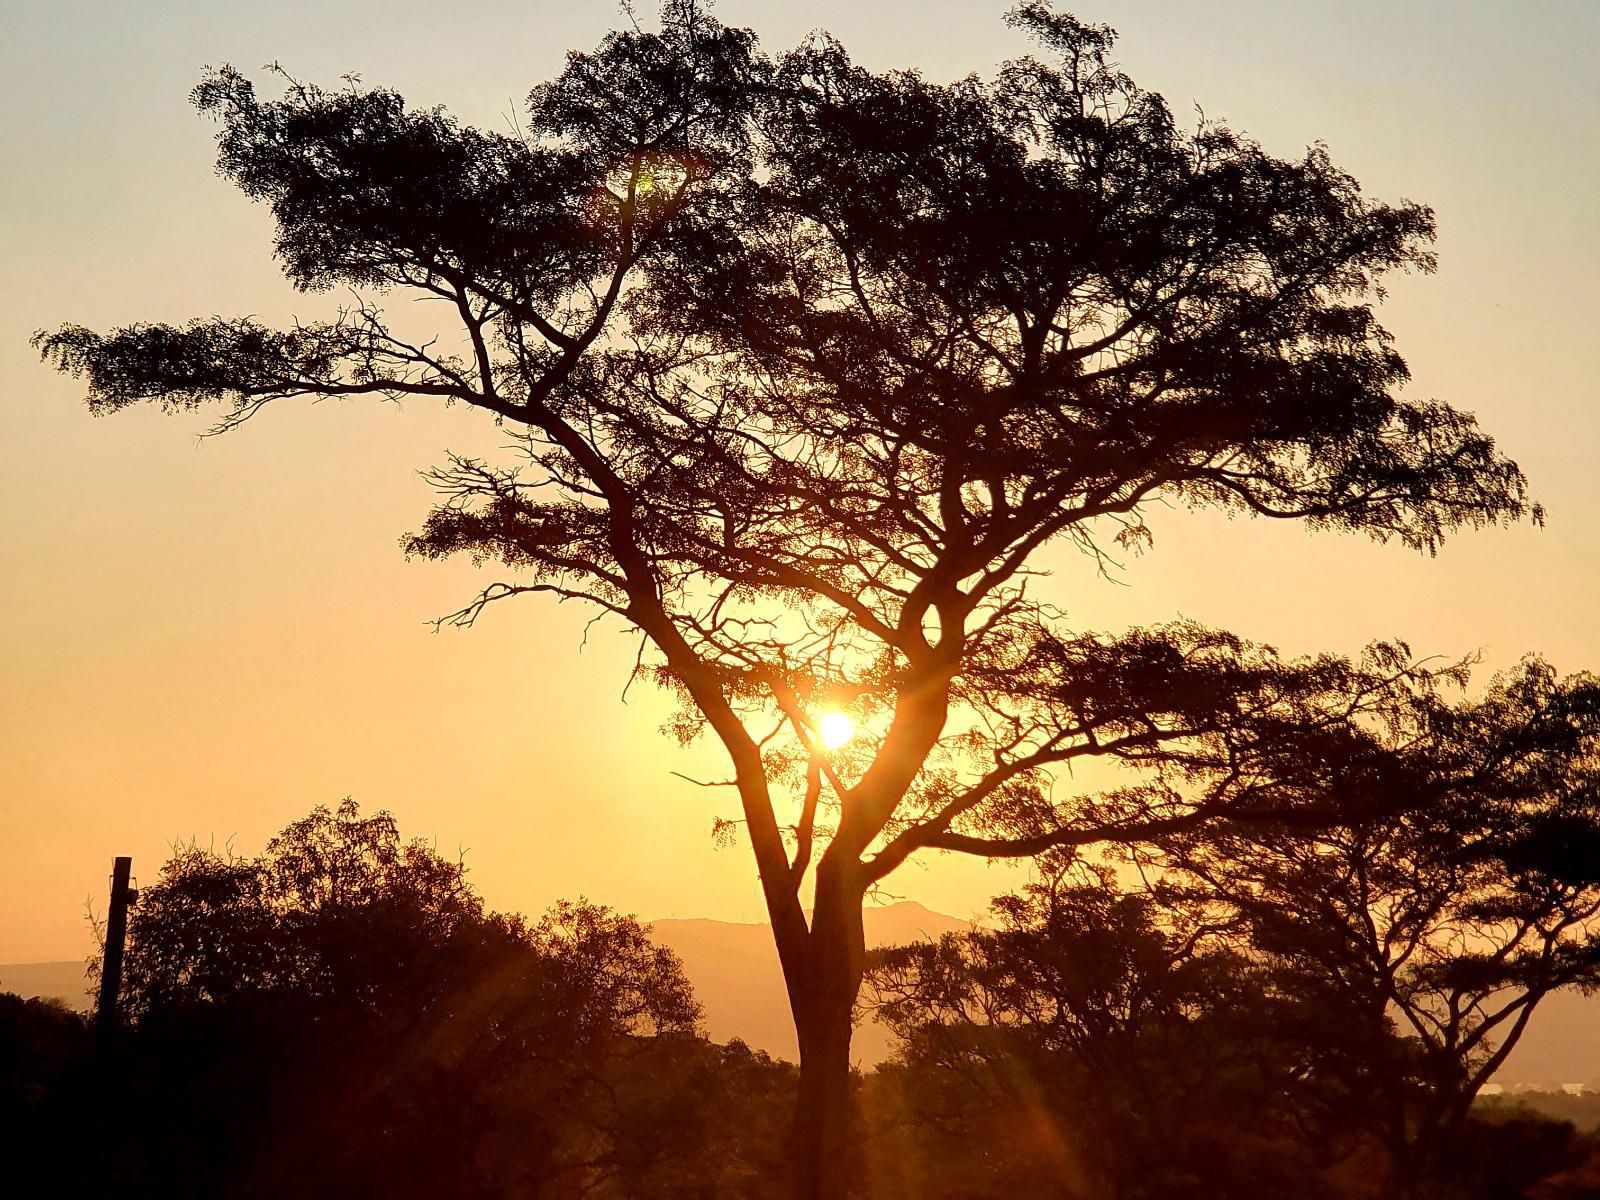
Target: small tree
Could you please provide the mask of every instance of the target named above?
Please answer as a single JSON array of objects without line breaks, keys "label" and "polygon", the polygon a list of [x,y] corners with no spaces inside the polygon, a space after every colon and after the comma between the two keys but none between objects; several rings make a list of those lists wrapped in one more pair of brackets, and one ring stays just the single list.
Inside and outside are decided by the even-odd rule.
[{"label": "small tree", "polygon": [[[1211,120],[1181,129],[1163,100],[1115,69],[1112,32],[1026,2],[1012,16],[1050,55],[949,84],[864,70],[825,37],[772,60],[686,0],[667,0],[661,33],[618,32],[531,94],[528,138],[468,130],[439,110],[412,111],[390,90],[290,85],[282,100],[265,101],[231,68],[206,76],[194,100],[221,120],[219,169],[278,218],[277,254],[298,287],[364,289],[339,319],[275,331],[249,319],[132,326],[105,336],[71,325],[37,339],[46,358],[87,378],[92,409],[229,402],[224,428],[285,397],[374,395],[466,403],[507,424],[523,442],[519,465],[454,460],[434,477],[447,498],[409,545],[423,557],[465,553],[515,571],[457,615],[467,623],[492,599],[530,592],[589,602],[640,632],[645,664],[682,699],[685,736],[707,729],[726,748],[796,1021],[801,1057],[798,1190],[841,1191],[851,1012],[863,968],[862,897],[914,853],[937,849],[1006,856],[1199,825],[1293,799],[1265,785],[1262,729],[1330,728],[1393,681],[1327,659],[1286,669],[1268,653],[1187,625],[1110,639],[1078,633],[1026,587],[1044,546],[1062,542],[1092,553],[1149,540],[1140,513],[1154,500],[1299,520],[1432,549],[1451,528],[1524,516],[1524,479],[1464,413],[1397,395],[1407,369],[1371,309],[1386,271],[1431,268],[1429,210],[1370,202],[1320,148],[1286,161]],[[1053,799],[1048,772],[1091,754],[1180,762],[1193,786],[1132,790],[1105,804]],[[454,333],[421,342],[394,333],[371,297],[388,288],[441,300]],[[820,728],[827,709],[854,719],[855,740],[829,750]]]},{"label": "small tree", "polygon": [[1119,891],[1107,872],[1069,861],[1052,864],[1043,882],[994,901],[992,926],[876,954],[867,985],[875,1013],[902,1038],[897,1060],[877,1086],[896,1090],[914,1117],[902,1125],[926,1130],[909,1159],[927,1158],[928,1179],[906,1195],[1039,1195],[1159,1198],[1278,1195],[1292,1186],[1307,1197],[1343,1195],[1327,1177],[1327,1168],[1363,1150],[1356,1099],[1336,1080],[1314,1077],[1315,1051],[1296,1036],[1305,1029],[1304,999],[1275,990],[1269,971],[1227,942],[1220,928],[1160,909],[1147,893]]},{"label": "small tree", "polygon": [[[1337,1018],[1305,1033],[1323,1075],[1342,1074],[1351,1090],[1371,1097],[1368,1106],[1406,1185],[1415,1187],[1449,1166],[1447,1151],[1460,1143],[1475,1098],[1514,1049],[1540,1002],[1554,990],[1600,985],[1600,683],[1588,675],[1559,680],[1545,663],[1531,659],[1496,681],[1481,700],[1435,711],[1426,724],[1393,731],[1405,754],[1420,763],[1407,794],[1373,798],[1368,816],[1326,829],[1217,830],[1209,839],[1179,834],[1148,865],[1179,869],[1162,880],[1168,897],[1198,903],[1242,925],[1244,949],[1273,971],[1276,988],[1315,1002],[1307,1009]],[[1446,793],[1432,792],[1425,780],[1444,776],[1460,781]]]},{"label": "small tree", "polygon": [[130,1110],[105,1137],[126,1142],[101,1168],[163,1195],[332,1197],[380,1191],[389,1196],[548,1197],[672,1195],[679,1179],[694,1181],[715,1137],[687,1135],[681,1117],[699,1103],[693,1071],[715,1052],[696,1035],[699,1011],[675,956],[652,943],[637,922],[586,902],[559,904],[537,922],[485,911],[461,867],[420,842],[403,842],[387,812],[364,816],[348,800],[335,811],[320,807],[273,839],[261,858],[230,859],[193,846],[180,849],[144,893],[131,919],[125,985],[134,1027],[122,1051]]}]

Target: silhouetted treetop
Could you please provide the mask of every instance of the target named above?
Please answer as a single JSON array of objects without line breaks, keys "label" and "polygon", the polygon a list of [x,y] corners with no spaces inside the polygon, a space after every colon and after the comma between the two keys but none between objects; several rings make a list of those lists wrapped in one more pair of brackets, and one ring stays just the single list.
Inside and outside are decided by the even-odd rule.
[{"label": "silhouetted treetop", "polygon": [[941,1165],[916,1196],[1012,1195],[1113,1196],[1135,1200],[1345,1195],[1323,1173],[1353,1150],[1346,1128],[1353,1106],[1336,1084],[1308,1070],[1315,1053],[1297,1039],[1306,1025],[1288,1021],[1305,1003],[1272,990],[1270,975],[1204,925],[1161,910],[1144,894],[1119,892],[1109,879],[1058,861],[1047,866],[1044,883],[996,900],[991,926],[875,954],[868,987],[880,1015],[905,1039],[885,1082],[899,1081],[913,1111],[907,1134],[924,1139],[923,1153]]},{"label": "silhouetted treetop", "polygon": [[[1022,540],[1165,493],[1393,534],[1430,547],[1453,524],[1521,512],[1522,478],[1460,412],[1392,395],[1407,370],[1370,308],[1384,272],[1431,266],[1432,213],[1420,205],[1371,203],[1321,149],[1284,161],[1214,120],[1180,129],[1160,95],[1141,89],[1111,63],[1112,32],[1029,3],[1012,15],[1051,55],[1009,62],[994,79],[936,84],[912,72],[870,73],[825,37],[769,62],[749,35],[673,3],[661,34],[618,33],[532,93],[527,137],[464,128],[441,109],[409,110],[393,91],[290,84],[284,99],[264,103],[232,67],[212,72],[194,91],[197,106],[220,117],[219,171],[275,211],[279,259],[299,287],[419,287],[457,306],[479,360],[394,344],[371,312],[278,335],[247,321],[132,327],[107,340],[71,326],[41,340],[46,352],[90,377],[92,401],[107,408],[149,397],[180,404],[227,396],[246,406],[279,394],[375,391],[464,399],[531,420],[546,391],[565,383],[599,330],[644,337],[651,352],[621,355],[629,384],[691,361],[733,366],[774,429],[839,449],[866,437],[895,458],[852,466],[897,494],[896,545],[908,550],[950,522],[933,505],[939,480],[957,487],[983,530],[960,564],[976,571]],[[728,484],[770,492],[778,465],[738,443],[685,455],[685,472],[721,466]],[[714,423],[730,439],[757,417],[736,405]],[[826,516],[835,539],[850,532],[844,510]]]},{"label": "silhouetted treetop", "polygon": [[[274,837],[260,857],[242,858],[180,845],[131,913],[124,1000],[130,1022],[92,1056],[88,1022],[0,994],[0,1120],[32,1137],[65,1194],[253,1200],[271,1196],[579,1200],[757,1197],[777,1155],[767,1130],[785,1109],[795,1071],[739,1046],[713,1046],[698,1031],[699,1008],[677,958],[634,919],[585,900],[559,902],[538,919],[488,911],[468,883],[462,863],[400,836],[391,815],[319,806]],[[31,1095],[35,1080],[51,1083],[44,1105]]]},{"label": "silhouetted treetop", "polygon": [[176,849],[157,882],[144,889],[131,922],[124,980],[124,1005],[137,1017],[202,1006],[291,1006],[330,1016],[359,1014],[374,1027],[434,1028],[466,1020],[469,1014],[493,1021],[501,1036],[514,1037],[529,1020],[559,1027],[561,1041],[579,1042],[590,1036],[694,1032],[700,1011],[674,954],[653,944],[637,921],[584,901],[559,903],[537,921],[486,911],[459,861],[447,860],[423,841],[403,841],[390,813],[364,814],[348,799],[335,810],[320,806],[273,838],[259,858],[235,858],[193,845]]},{"label": "silhouetted treetop", "polygon": [[[1514,1048],[1538,1004],[1555,989],[1600,985],[1600,876],[1594,855],[1600,844],[1600,680],[1584,674],[1561,678],[1542,660],[1531,658],[1495,679],[1483,697],[1434,709],[1426,721],[1391,733],[1396,747],[1417,765],[1412,778],[1367,779],[1365,786],[1400,786],[1402,792],[1363,811],[1347,805],[1347,822],[1318,828],[1216,827],[1203,839],[1182,832],[1166,839],[1163,855],[1138,852],[1147,869],[1168,868],[1161,887],[1168,896],[1200,901],[1223,924],[1243,925],[1257,959],[1274,967],[1282,984],[1298,994],[1322,997],[1347,1014],[1344,1035],[1311,1037],[1328,1069],[1354,1076],[1372,1093],[1393,1156],[1415,1173],[1429,1170],[1461,1133],[1474,1098]],[[1390,1026],[1399,1027],[1401,1053],[1389,1041]]]}]

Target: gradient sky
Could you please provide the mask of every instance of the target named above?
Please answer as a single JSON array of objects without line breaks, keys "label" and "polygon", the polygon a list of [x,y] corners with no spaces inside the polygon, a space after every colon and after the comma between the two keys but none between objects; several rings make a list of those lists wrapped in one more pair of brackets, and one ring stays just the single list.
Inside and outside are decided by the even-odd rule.
[{"label": "gradient sky", "polygon": [[[467,566],[405,563],[397,544],[430,504],[418,472],[450,450],[492,450],[498,439],[479,414],[372,403],[279,404],[230,437],[201,440],[205,416],[166,418],[151,410],[91,419],[76,384],[39,366],[25,340],[38,327],[252,313],[271,323],[327,311],[327,299],[296,297],[269,258],[270,220],[212,174],[212,129],[185,101],[204,65],[281,63],[298,77],[332,84],[349,71],[485,126],[507,128],[528,90],[619,21],[612,2],[522,0],[518,3],[0,3],[0,235],[6,281],[0,300],[0,962],[72,958],[89,950],[85,901],[101,907],[111,857],[126,852],[150,881],[173,841],[193,837],[248,852],[313,805],[351,795],[465,859],[491,905],[532,911],[580,893],[640,915],[761,919],[749,851],[712,848],[711,817],[730,803],[672,778],[670,771],[716,770],[710,751],[681,751],[658,732],[665,706],[644,687],[621,700],[630,643],[601,629],[580,649],[584,614],[536,601],[499,605],[471,631],[433,634],[426,620],[456,608],[483,583]],[[1403,636],[1420,653],[1484,653],[1487,671],[1536,649],[1566,671],[1599,667],[1600,355],[1595,293],[1600,281],[1600,4],[1593,0],[1323,0],[1087,0],[1073,11],[1118,27],[1123,67],[1182,111],[1197,103],[1288,156],[1317,139],[1378,198],[1423,200],[1438,210],[1440,273],[1396,280],[1384,316],[1414,372],[1413,389],[1475,412],[1531,477],[1550,524],[1458,535],[1437,558],[1280,524],[1154,512],[1155,547],[1110,583],[1063,553],[1053,587],[1079,628],[1115,629],[1184,615],[1301,652]],[[1007,3],[725,0],[715,11],[779,49],[821,26],[872,67],[917,66],[936,78],[987,70],[1025,45],[999,21]],[[1008,875],[948,856],[900,872],[892,891],[962,917],[978,912]]]}]

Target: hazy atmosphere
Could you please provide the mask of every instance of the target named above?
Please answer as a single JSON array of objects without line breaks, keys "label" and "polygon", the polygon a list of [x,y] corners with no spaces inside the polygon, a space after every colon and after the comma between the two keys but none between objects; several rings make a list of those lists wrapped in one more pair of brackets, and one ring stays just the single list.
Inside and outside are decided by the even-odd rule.
[{"label": "hazy atmosphere", "polygon": [[[672,777],[707,761],[656,734],[667,706],[644,684],[620,701],[633,642],[600,624],[578,653],[587,614],[530,598],[488,613],[473,630],[433,632],[427,621],[460,607],[483,582],[464,564],[406,563],[398,539],[418,526],[431,494],[418,475],[444,447],[464,452],[499,445],[475,414],[363,401],[277,404],[239,435],[204,439],[208,415],[91,417],[76,383],[41,366],[26,340],[37,328],[253,312],[269,324],[330,311],[338,297],[296,297],[270,259],[271,217],[213,174],[213,125],[186,102],[204,66],[231,62],[266,84],[265,63],[331,86],[349,72],[489,129],[509,129],[530,86],[619,21],[612,3],[491,5],[9,5],[0,77],[6,105],[0,202],[11,285],[0,298],[2,548],[8,567],[0,791],[9,836],[0,847],[0,961],[63,960],[90,950],[85,899],[101,902],[110,857],[126,853],[149,876],[175,839],[229,842],[248,852],[306,807],[348,795],[465,854],[475,884],[493,904],[534,911],[559,895],[589,894],[644,917],[762,918],[748,855],[711,846],[711,818],[733,804]],[[1600,9],[1585,1],[1440,3],[1114,3],[1079,15],[1118,26],[1118,62],[1184,113],[1196,102],[1288,157],[1319,138],[1374,198],[1424,200],[1439,214],[1438,274],[1395,278],[1383,314],[1414,374],[1407,391],[1472,410],[1528,473],[1549,524],[1460,533],[1437,557],[1286,524],[1160,511],[1148,517],[1158,546],[1107,581],[1070,549],[1051,550],[1052,588],[1076,628],[1113,630],[1184,614],[1299,653],[1400,636],[1420,654],[1481,652],[1496,667],[1536,649],[1565,671],[1600,660],[1596,618],[1600,346],[1590,300],[1600,261],[1593,206],[1600,183]],[[715,12],[779,47],[825,27],[875,69],[914,64],[935,80],[988,70],[1027,44],[999,21],[1006,4],[725,3]],[[1005,883],[976,861],[950,856],[889,889],[966,918]]]},{"label": "hazy atmosphere", "polygon": [[1314,0],[715,3],[0,3],[0,222],[10,285],[0,295],[0,678],[0,1133],[1,1186],[46,1178],[54,1195],[503,1200],[1578,1200],[1600,1196],[1600,339],[1600,5],[1593,0]]}]

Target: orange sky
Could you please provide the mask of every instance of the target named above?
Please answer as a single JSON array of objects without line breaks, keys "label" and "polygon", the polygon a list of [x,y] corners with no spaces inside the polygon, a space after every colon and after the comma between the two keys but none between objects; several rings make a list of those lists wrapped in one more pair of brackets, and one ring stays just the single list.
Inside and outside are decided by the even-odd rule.
[{"label": "orange sky", "polygon": [[[761,907],[747,850],[714,850],[708,833],[720,800],[669,775],[712,762],[658,734],[664,705],[642,686],[620,703],[630,648],[620,635],[598,630],[580,652],[583,614],[536,601],[499,606],[472,631],[433,634],[425,620],[459,606],[481,583],[465,565],[406,564],[397,546],[430,502],[416,473],[451,450],[493,449],[496,434],[477,414],[371,404],[279,405],[229,437],[200,441],[205,417],[87,416],[75,385],[36,364],[25,340],[36,327],[253,313],[270,322],[325,311],[328,300],[295,297],[268,258],[269,220],[211,174],[211,130],[185,103],[203,65],[281,62],[295,75],[330,83],[347,70],[500,128],[568,47],[592,45],[618,17],[612,3],[196,3],[10,5],[0,46],[0,224],[7,284],[0,292],[0,596],[0,963],[76,957],[89,948],[84,901],[101,899],[112,855],[131,852],[137,873],[151,880],[173,839],[230,840],[244,854],[313,805],[351,795],[465,858],[494,906],[536,911],[557,897],[585,894],[641,915],[759,919]],[[1063,554],[1054,588],[1080,628],[1115,628],[1184,614],[1295,650],[1355,650],[1376,636],[1402,636],[1420,652],[1482,652],[1495,665],[1536,648],[1566,671],[1598,666],[1600,355],[1592,295],[1600,278],[1600,7],[1591,0],[1290,3],[1103,0],[1075,11],[1120,28],[1122,65],[1184,112],[1196,100],[1287,156],[1319,137],[1374,196],[1425,200],[1439,211],[1441,273],[1396,281],[1385,318],[1414,369],[1414,390],[1475,411],[1531,476],[1550,526],[1460,535],[1436,558],[1282,525],[1154,513],[1155,548],[1111,584]],[[1005,3],[723,2],[722,19],[755,26],[773,50],[826,26],[869,66],[917,65],[936,77],[986,70],[1023,46],[998,20]],[[1006,877],[974,862],[938,857],[895,876],[893,890],[962,917],[978,911]]]}]

